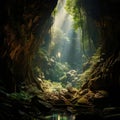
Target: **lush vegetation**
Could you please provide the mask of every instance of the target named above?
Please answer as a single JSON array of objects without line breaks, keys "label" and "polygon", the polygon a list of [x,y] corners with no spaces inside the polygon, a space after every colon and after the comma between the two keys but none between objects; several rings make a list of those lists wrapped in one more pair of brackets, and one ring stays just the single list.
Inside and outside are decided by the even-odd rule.
[{"label": "lush vegetation", "polygon": [[72,15],[74,20],[74,28],[77,29],[81,29],[82,33],[80,34],[82,35],[81,44],[83,51],[85,55],[85,56],[90,57],[88,56],[94,55],[92,54],[96,51],[96,47],[97,48],[99,44],[98,45],[99,41],[99,32],[96,26],[95,25],[95,21],[91,18],[93,17],[88,16],[85,9],[84,4],[85,2],[82,0],[77,0],[71,1],[73,0],[67,0],[66,5],[66,9],[68,12],[68,13]]},{"label": "lush vegetation", "polygon": [[[84,4],[80,4],[81,0],[67,0],[66,2],[65,9],[67,12],[68,16],[70,15],[73,19],[73,24],[72,28],[68,29],[67,32],[66,32],[64,27],[55,27],[57,28],[52,27],[52,21],[50,19],[49,24],[50,26],[51,24],[51,29],[47,32],[43,40],[44,41],[43,43],[35,54],[34,57],[33,63],[33,67],[34,75],[35,75],[37,79],[54,81],[55,82],[60,82],[64,87],[67,85],[69,86],[70,84],[75,87],[81,87],[86,80],[84,78],[85,74],[90,72],[83,73],[83,76],[81,73],[90,67],[91,57],[95,52],[98,46],[97,45],[98,33],[97,29],[94,24],[93,19],[87,16],[86,17],[86,13],[82,6]],[[53,15],[57,15],[61,9],[63,4],[60,0],[59,4],[57,9],[56,7]],[[69,20],[70,19],[66,18],[67,22],[66,23],[65,21],[63,25],[67,27],[66,25]],[[94,60],[92,59],[92,61],[96,61]]]}]

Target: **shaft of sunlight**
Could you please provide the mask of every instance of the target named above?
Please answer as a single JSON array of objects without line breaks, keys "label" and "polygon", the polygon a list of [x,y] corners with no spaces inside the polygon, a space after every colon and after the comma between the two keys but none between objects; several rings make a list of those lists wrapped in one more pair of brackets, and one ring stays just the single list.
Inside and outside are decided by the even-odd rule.
[{"label": "shaft of sunlight", "polygon": [[[71,63],[76,61],[77,60],[73,60],[73,56],[76,55],[79,53],[80,53],[80,33],[77,31],[76,33],[75,30],[73,27],[73,21],[74,23],[72,16],[69,14],[67,12],[65,8],[66,4],[66,0],[59,0],[56,8],[56,13],[54,19],[54,23],[51,29],[51,35],[52,33],[51,39],[51,43],[49,49],[49,53],[53,53],[52,56],[56,57],[58,61],[63,62]],[[76,57],[74,58],[80,59],[79,55]],[[72,53],[73,55],[72,57]]]},{"label": "shaft of sunlight", "polygon": [[54,46],[58,44],[57,48],[56,49],[56,57],[58,57],[60,59],[66,59],[66,56],[70,48],[70,37],[72,34],[71,35],[73,21],[71,16],[66,12],[65,7],[66,1],[64,0],[59,0],[56,8],[56,14],[54,19],[54,23],[52,27],[52,37],[50,49],[53,47],[51,46]]}]

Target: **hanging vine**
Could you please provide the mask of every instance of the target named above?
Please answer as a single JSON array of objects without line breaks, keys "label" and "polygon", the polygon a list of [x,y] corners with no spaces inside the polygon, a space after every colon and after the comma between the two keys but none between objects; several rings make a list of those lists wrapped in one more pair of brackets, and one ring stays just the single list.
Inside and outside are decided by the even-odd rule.
[{"label": "hanging vine", "polygon": [[82,31],[82,32],[81,36],[82,35],[81,39],[82,37],[81,41],[82,45],[81,43],[82,46],[81,46],[83,50],[83,54],[87,57],[88,60],[90,55],[91,56],[95,51],[95,50],[98,46],[97,42],[98,42],[99,31],[97,29],[95,25],[94,24],[93,26],[94,22],[90,16],[88,15],[89,13],[90,12],[85,10],[85,5],[86,5],[84,0],[77,0],[73,1],[71,0],[67,0],[66,5],[66,9],[68,12],[68,13],[72,15],[74,20],[74,28],[77,30],[79,27]]}]

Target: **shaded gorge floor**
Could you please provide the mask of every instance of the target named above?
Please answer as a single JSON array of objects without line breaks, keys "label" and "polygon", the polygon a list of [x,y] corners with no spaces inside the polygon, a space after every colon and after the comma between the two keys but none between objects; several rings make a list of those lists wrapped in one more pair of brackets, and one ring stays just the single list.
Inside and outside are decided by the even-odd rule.
[{"label": "shaded gorge floor", "polygon": [[[105,91],[100,90],[94,92],[87,89],[83,90],[77,90],[76,88],[72,88],[65,90],[65,89],[59,92],[59,93],[44,91],[36,90],[36,92],[34,87],[33,89],[35,90],[33,91],[25,92],[21,91],[20,93],[16,93],[8,94],[2,91],[0,91],[0,96],[1,94],[0,101],[1,99],[0,108],[0,116],[1,120],[5,120],[7,119],[11,120],[16,119],[14,120],[19,120],[23,119],[24,120],[92,120],[103,120],[114,120],[120,118],[120,108],[118,103],[119,102],[110,98],[109,99],[108,93]],[[33,96],[32,92],[35,94]]]}]

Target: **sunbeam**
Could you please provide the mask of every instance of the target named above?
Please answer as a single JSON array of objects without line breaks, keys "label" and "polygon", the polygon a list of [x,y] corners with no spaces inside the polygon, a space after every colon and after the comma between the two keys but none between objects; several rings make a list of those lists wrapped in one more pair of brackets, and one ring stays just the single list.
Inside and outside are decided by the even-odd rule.
[{"label": "sunbeam", "polygon": [[[51,30],[52,30],[52,34],[50,47],[49,48],[50,54],[54,56],[61,62],[66,62],[75,65],[74,62],[79,60],[80,60],[80,32],[74,30],[73,25],[73,19],[71,15],[67,13],[66,8],[65,10],[66,2],[65,0],[60,1],[60,0],[58,2],[58,4],[56,8],[56,14],[54,19],[54,23]],[[78,60],[72,60],[76,58]],[[72,58],[73,57],[75,58]]]}]

